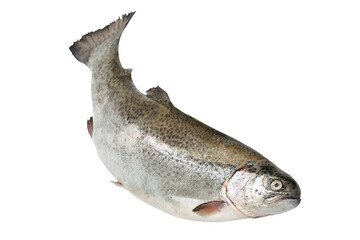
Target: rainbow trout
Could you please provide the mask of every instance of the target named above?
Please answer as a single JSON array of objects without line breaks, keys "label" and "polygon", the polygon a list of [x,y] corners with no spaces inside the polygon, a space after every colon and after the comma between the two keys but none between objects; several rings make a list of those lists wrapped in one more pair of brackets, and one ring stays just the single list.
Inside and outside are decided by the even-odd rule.
[{"label": "rainbow trout", "polygon": [[124,69],[119,61],[118,47],[121,34],[135,12],[126,15],[102,29],[86,34],[69,48],[75,58],[89,67],[92,73],[91,85],[93,109],[93,118],[88,119],[88,130],[94,142],[99,156],[107,168],[116,179],[116,184],[122,186],[140,199],[159,209],[172,215],[188,219],[204,221],[222,221],[246,218],[254,218],[277,214],[295,208],[300,202],[300,188],[294,179],[256,151],[236,140],[208,126],[177,109],[171,102],[166,92],[159,87],[153,88],[143,94],[134,85],[131,76],[131,69]]}]

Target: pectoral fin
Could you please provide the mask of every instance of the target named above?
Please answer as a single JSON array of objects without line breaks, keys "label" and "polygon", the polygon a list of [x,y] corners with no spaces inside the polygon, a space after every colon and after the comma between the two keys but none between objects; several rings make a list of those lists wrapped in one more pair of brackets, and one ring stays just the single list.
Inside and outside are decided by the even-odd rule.
[{"label": "pectoral fin", "polygon": [[201,216],[209,216],[217,213],[221,211],[221,209],[225,206],[225,202],[223,201],[210,201],[212,202],[208,202],[201,204],[193,209],[193,211]]}]

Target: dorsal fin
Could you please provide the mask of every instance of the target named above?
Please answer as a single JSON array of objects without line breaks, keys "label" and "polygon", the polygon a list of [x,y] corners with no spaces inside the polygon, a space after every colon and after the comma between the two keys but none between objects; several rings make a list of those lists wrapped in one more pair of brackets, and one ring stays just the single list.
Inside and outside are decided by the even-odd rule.
[{"label": "dorsal fin", "polygon": [[168,95],[164,90],[157,86],[158,87],[152,88],[146,91],[147,95],[147,96],[156,101],[162,104],[163,104],[167,105],[172,106],[172,104]]}]

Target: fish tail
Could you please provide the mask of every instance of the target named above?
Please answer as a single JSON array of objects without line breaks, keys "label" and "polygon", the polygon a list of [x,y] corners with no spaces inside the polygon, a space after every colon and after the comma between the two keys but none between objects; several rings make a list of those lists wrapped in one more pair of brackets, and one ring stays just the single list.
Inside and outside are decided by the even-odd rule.
[{"label": "fish tail", "polygon": [[120,18],[105,27],[94,32],[91,32],[85,35],[79,40],[74,43],[70,48],[70,50],[76,59],[85,64],[88,65],[89,61],[91,58],[92,52],[99,48],[103,46],[107,48],[110,43],[111,47],[111,51],[118,55],[118,48],[119,40],[123,31],[132,17],[136,12],[132,12],[128,14],[125,14]]}]

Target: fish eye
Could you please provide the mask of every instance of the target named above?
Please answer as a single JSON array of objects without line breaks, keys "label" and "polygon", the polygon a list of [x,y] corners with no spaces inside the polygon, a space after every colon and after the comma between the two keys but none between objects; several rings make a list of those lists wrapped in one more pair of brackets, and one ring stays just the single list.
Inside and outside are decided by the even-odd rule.
[{"label": "fish eye", "polygon": [[270,185],[270,186],[273,191],[277,191],[281,189],[283,185],[281,181],[279,180],[273,180]]}]

